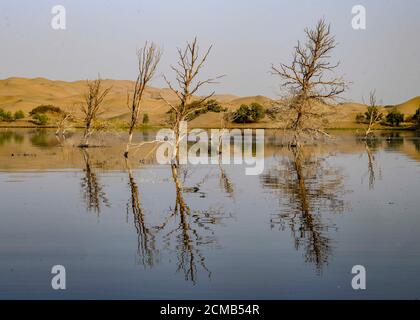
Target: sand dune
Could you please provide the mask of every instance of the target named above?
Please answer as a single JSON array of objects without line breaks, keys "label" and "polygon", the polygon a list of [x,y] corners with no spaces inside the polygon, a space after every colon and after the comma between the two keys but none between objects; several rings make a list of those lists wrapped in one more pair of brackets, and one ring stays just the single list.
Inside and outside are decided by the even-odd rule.
[{"label": "sand dune", "polygon": [[[10,111],[22,110],[27,113],[35,107],[44,104],[50,104],[65,109],[71,108],[78,113],[83,102],[82,94],[86,89],[86,82],[82,80],[71,82],[41,78],[26,78],[12,77],[0,81],[0,108]],[[124,80],[114,80],[104,79],[104,86],[113,88],[104,102],[104,111],[101,117],[108,119],[116,119],[122,121],[128,120],[130,115],[126,103],[127,94],[133,91],[134,81]],[[160,97],[163,96],[167,101],[176,102],[176,95],[167,88],[160,88],[148,87],[145,94],[142,112],[148,113],[152,125],[164,125],[169,107]],[[359,125],[354,122],[355,116],[366,111],[366,105],[358,103],[349,102],[334,106],[322,105],[316,106],[332,114],[328,117],[329,127],[358,127]],[[259,103],[267,108],[275,105],[279,102],[261,95],[256,96],[240,97],[229,94],[217,94],[213,97],[231,111],[236,109],[242,104]],[[199,117],[192,122],[192,126],[216,127],[220,126],[220,114],[209,113]],[[420,96],[395,106],[406,115],[412,115],[420,105]],[[276,127],[278,124],[263,118],[261,122],[252,126]]]},{"label": "sand dune", "polygon": [[413,115],[420,106],[420,96],[417,96],[403,103],[399,104],[395,106],[398,110],[406,115],[406,116]]}]

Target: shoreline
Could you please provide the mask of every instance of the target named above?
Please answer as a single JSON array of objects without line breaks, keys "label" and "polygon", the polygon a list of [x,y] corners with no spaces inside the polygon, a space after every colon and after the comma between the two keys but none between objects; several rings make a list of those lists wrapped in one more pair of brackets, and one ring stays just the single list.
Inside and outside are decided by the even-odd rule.
[{"label": "shoreline", "polygon": [[[289,129],[271,126],[261,126],[249,124],[248,125],[234,124],[236,125],[228,126],[224,127],[224,129],[255,129],[278,130],[282,130],[289,131]],[[0,124],[0,129],[55,129],[58,127],[49,125],[44,126],[38,125],[8,125]],[[371,130],[376,131],[419,131],[420,129],[413,126],[397,127],[377,126],[379,127]],[[361,127],[334,127],[328,128],[328,127],[323,130],[330,131],[358,131],[366,129]],[[136,128],[136,131],[157,130],[165,128],[171,128],[170,126],[156,125],[150,125],[148,126],[140,127]],[[221,129],[220,127],[210,126],[205,126],[189,125],[189,128],[194,129],[200,128],[205,129]],[[125,131],[129,128],[120,127],[116,127],[117,130],[121,131]],[[80,126],[73,126],[72,129],[84,129],[84,127]],[[112,130],[102,130],[105,132],[109,132]]]}]

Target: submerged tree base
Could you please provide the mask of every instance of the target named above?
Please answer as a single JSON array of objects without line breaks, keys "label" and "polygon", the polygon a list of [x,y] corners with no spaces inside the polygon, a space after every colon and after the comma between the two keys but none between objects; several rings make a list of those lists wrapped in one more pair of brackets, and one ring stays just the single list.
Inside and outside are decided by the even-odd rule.
[{"label": "submerged tree base", "polygon": [[83,149],[90,148],[104,148],[107,146],[103,145],[92,145],[84,144],[80,144],[76,147]]}]

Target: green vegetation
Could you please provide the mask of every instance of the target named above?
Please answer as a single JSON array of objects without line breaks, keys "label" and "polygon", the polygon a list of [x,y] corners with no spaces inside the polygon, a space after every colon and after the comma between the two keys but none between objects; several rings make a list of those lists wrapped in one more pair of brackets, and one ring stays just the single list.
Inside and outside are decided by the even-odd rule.
[{"label": "green vegetation", "polygon": [[365,115],[362,113],[358,113],[355,118],[356,123],[361,123],[365,122],[366,118],[365,120]]},{"label": "green vegetation", "polygon": [[49,119],[45,114],[41,113],[35,113],[32,117],[33,121],[34,119],[35,124],[40,125],[46,125],[48,123]]},{"label": "green vegetation", "polygon": [[365,119],[368,123],[372,119],[377,119],[377,121],[379,121],[383,118],[383,114],[381,112],[380,114],[379,108],[375,105],[370,105],[372,106],[368,106],[367,110],[365,113]]},{"label": "green vegetation", "polygon": [[187,117],[187,120],[190,121],[196,118],[200,115],[210,112],[213,112],[218,113],[227,111],[227,108],[223,108],[218,101],[214,100],[215,99],[210,99],[205,102],[202,107],[198,108],[198,106],[200,103],[199,101],[195,101],[191,103],[190,107],[198,110],[196,110]]},{"label": "green vegetation", "polygon": [[30,111],[29,113],[32,117],[34,123],[38,125],[44,126],[48,124],[49,120],[49,118],[46,114],[46,113],[50,113],[61,114],[64,112],[58,107],[56,107],[52,105],[39,105]]},{"label": "green vegetation", "polygon": [[5,111],[5,110],[0,108],[0,121],[14,121],[14,118],[11,112],[9,111]]},{"label": "green vegetation", "polygon": [[21,110],[16,111],[13,115],[12,112],[8,111],[3,110],[5,109],[0,108],[0,121],[4,121],[11,122],[16,120],[23,119],[25,116],[24,112]]},{"label": "green vegetation", "polygon": [[394,126],[399,126],[404,120],[404,114],[403,114],[399,111],[394,109],[394,110],[387,114],[386,118],[386,122],[391,125]]},{"label": "green vegetation", "polygon": [[418,125],[420,125],[420,106],[416,111],[414,115],[412,117],[412,121]]},{"label": "green vegetation", "polygon": [[58,107],[56,107],[52,105],[41,105],[31,110],[29,114],[32,116],[36,114],[43,114],[49,112],[56,113],[60,113],[63,111]]},{"label": "green vegetation", "polygon": [[14,115],[14,119],[17,120],[25,118],[25,115],[23,111],[21,110],[17,110]]},{"label": "green vegetation", "polygon": [[250,103],[252,104],[248,105],[243,104],[232,114],[233,122],[238,123],[252,123],[257,122],[262,119],[265,115],[265,111],[263,106],[257,103]]}]

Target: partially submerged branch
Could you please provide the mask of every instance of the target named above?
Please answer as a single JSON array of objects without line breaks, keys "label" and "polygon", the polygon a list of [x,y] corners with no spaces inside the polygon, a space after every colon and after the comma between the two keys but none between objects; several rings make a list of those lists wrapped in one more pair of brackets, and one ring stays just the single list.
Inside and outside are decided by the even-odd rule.
[{"label": "partially submerged branch", "polygon": [[132,143],[134,129],[137,125],[140,112],[143,95],[149,82],[151,81],[156,71],[162,55],[161,50],[153,43],[148,44],[146,41],[145,46],[138,51],[138,74],[132,95],[127,95],[127,106],[130,110],[131,115],[128,134],[129,135],[124,156],[127,157]]},{"label": "partially submerged branch", "polygon": [[111,87],[103,89],[102,84],[102,79],[98,76],[97,80],[87,80],[87,90],[84,96],[85,103],[82,107],[81,110],[84,116],[83,120],[85,128],[82,140],[79,146],[83,148],[89,147],[89,138],[95,130],[95,123],[100,113],[103,101],[110,91]]}]

